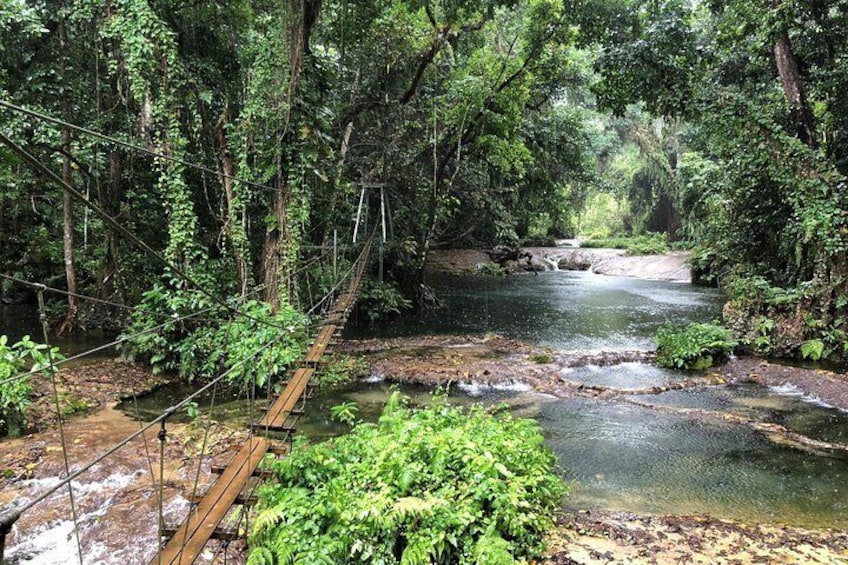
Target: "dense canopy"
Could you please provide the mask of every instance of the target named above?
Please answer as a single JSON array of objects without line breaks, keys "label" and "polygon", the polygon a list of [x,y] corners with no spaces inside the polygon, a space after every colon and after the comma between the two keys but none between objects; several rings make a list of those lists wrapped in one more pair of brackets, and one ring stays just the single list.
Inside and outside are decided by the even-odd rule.
[{"label": "dense canopy", "polygon": [[[698,274],[731,289],[731,319],[738,333],[756,332],[759,317],[777,318],[772,352],[793,354],[803,341],[819,340],[825,353],[843,354],[845,313],[848,128],[847,3],[843,1],[781,1],[481,0],[324,0],[177,2],[154,0],[80,0],[30,2],[11,0],[0,11],[0,121],[3,133],[208,289],[222,296],[262,299],[272,316],[282,309],[308,310],[314,296],[334,283],[323,258],[335,238],[349,245],[359,204],[368,205],[361,228],[368,231],[386,218],[385,278],[401,290],[381,290],[397,304],[426,299],[423,270],[430,249],[442,247],[536,244],[567,236],[667,234],[669,240],[693,248]],[[163,269],[4,146],[0,151],[0,259],[5,274],[156,310],[198,302],[174,273]],[[62,330],[125,321],[101,305],[83,308],[72,298],[58,313]],[[21,289],[4,280],[0,288],[4,300],[24,299]],[[781,335],[800,325],[800,338],[783,343]]]}]

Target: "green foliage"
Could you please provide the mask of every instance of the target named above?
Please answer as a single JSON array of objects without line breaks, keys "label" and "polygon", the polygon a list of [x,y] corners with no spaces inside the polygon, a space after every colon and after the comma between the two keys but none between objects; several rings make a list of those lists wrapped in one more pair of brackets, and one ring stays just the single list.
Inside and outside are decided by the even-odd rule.
[{"label": "green foliage", "polygon": [[590,248],[606,248],[625,249],[628,255],[651,255],[668,253],[670,249],[667,236],[664,234],[655,233],[629,237],[593,238],[581,242],[581,247]]},{"label": "green foliage", "polygon": [[364,312],[369,321],[384,320],[412,307],[412,302],[403,296],[396,284],[387,281],[382,283],[374,279],[368,278],[363,283],[358,302],[358,308]]},{"label": "green foliage", "polygon": [[143,303],[136,311],[133,323],[127,330],[128,335],[161,324],[163,319],[170,320],[158,331],[135,335],[129,342],[131,357],[150,364],[154,373],[173,371],[186,380],[210,378],[225,371],[230,371],[229,379],[236,382],[264,384],[268,378],[279,373],[298,358],[304,349],[306,319],[290,306],[285,306],[273,313],[269,305],[255,301],[249,301],[237,306],[244,315],[236,315],[211,306],[202,320],[182,317],[197,311],[204,301],[195,294],[180,292],[168,292],[158,285],[145,294]]},{"label": "green foliage", "polygon": [[550,349],[546,349],[543,353],[539,353],[530,355],[529,359],[534,362],[540,364],[547,364],[552,362],[553,358],[553,351]]},{"label": "green foliage", "polygon": [[756,322],[756,336],[753,343],[755,351],[764,354],[770,354],[772,350],[772,333],[775,327],[775,321],[765,316],[760,316]]},{"label": "green foliage", "polygon": [[32,389],[28,377],[12,379],[28,371],[37,372],[48,375],[56,369],[50,364],[65,359],[57,347],[50,348],[45,344],[32,341],[29,336],[24,336],[19,342],[9,345],[7,335],[0,335],[0,393],[0,432],[7,433],[16,431],[22,421],[24,412],[30,403],[30,396]]},{"label": "green foliage", "polygon": [[795,304],[804,296],[805,289],[801,287],[793,288],[784,288],[770,284],[767,279],[761,276],[750,275],[746,276],[741,274],[729,280],[726,286],[728,298],[734,302],[767,307],[780,307]]},{"label": "green foliage", "polygon": [[479,265],[478,273],[485,276],[496,277],[502,277],[507,273],[505,268],[501,264],[493,262],[487,262]]},{"label": "green foliage", "polygon": [[300,441],[287,459],[270,463],[278,482],[260,488],[258,511],[250,538],[251,550],[248,561],[251,565],[292,563],[475,564],[511,563],[539,555],[543,548],[542,536],[552,523],[565,489],[553,472],[554,456],[545,446],[535,421],[511,418],[508,414],[493,415],[478,407],[467,410],[449,407],[436,400],[429,409],[414,411],[405,407],[397,392],[389,400],[377,424],[358,424],[348,435],[310,447]]},{"label": "green foliage", "polygon": [[331,407],[330,412],[333,419],[351,426],[356,422],[356,414],[358,413],[359,409],[355,402],[345,402]]},{"label": "green foliage", "polygon": [[521,246],[526,247],[556,247],[556,242],[555,238],[548,235],[535,234],[524,238],[521,242]]},{"label": "green foliage", "polygon": [[370,367],[368,363],[364,358],[356,356],[340,355],[333,355],[329,362],[323,365],[318,376],[318,382],[321,387],[330,387],[345,384],[368,374]]},{"label": "green foliage", "polygon": [[655,337],[657,345],[657,363],[660,367],[679,369],[702,370],[710,367],[726,358],[737,344],[732,338],[730,330],[715,324],[699,323],[694,323],[682,328],[674,327],[669,323],[660,328]]},{"label": "green foliage", "polygon": [[809,359],[814,361],[818,361],[827,356],[826,354],[825,345],[823,341],[819,339],[805,340],[801,345],[800,350],[801,356],[805,359]]}]

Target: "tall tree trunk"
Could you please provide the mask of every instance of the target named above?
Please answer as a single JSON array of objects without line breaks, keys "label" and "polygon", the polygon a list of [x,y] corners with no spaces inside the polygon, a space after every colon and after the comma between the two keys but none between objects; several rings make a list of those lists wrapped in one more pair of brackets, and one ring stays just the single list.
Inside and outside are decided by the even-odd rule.
[{"label": "tall tree trunk", "polygon": [[807,101],[800,74],[798,62],[793,52],[787,31],[782,31],[779,36],[774,46],[774,52],[776,65],[783,87],[785,95],[797,129],[797,135],[804,143],[813,148],[817,146],[813,117]]},{"label": "tall tree trunk", "polygon": [[242,299],[246,296],[249,283],[249,272],[247,262],[245,258],[245,247],[246,239],[242,215],[237,204],[233,180],[235,167],[233,157],[228,147],[225,129],[228,122],[227,110],[225,108],[217,124],[216,135],[223,176],[222,181],[227,204],[227,217],[225,221],[225,232],[232,246],[239,286],[239,292]]},{"label": "tall tree trunk", "polygon": [[[68,305],[65,317],[58,329],[58,335],[65,335],[72,332],[77,328],[79,307],[77,299],[73,294],[78,293],[73,255],[74,249],[73,216],[73,197],[65,190],[63,202],[63,251],[67,289],[69,293],[68,298]],[[62,131],[62,144],[64,153],[62,178],[66,184],[73,186],[73,172],[71,162],[71,132],[66,126]],[[59,33],[63,54],[60,65],[61,76],[65,78],[67,73],[66,62],[68,44],[64,19],[59,22]],[[70,107],[66,93],[62,102],[65,119],[70,120]]]},{"label": "tall tree trunk", "polygon": [[[265,300],[275,312],[283,302],[296,302],[296,295],[292,268],[300,235],[300,225],[289,225],[288,213],[292,200],[292,188],[289,184],[288,172],[298,158],[289,150],[284,150],[277,171],[277,185],[269,212],[274,225],[268,226],[262,256],[262,272]],[[291,130],[298,130],[293,126],[303,114],[298,108],[297,94],[304,72],[304,59],[310,54],[309,43],[310,33],[320,14],[321,0],[288,0],[288,39],[289,43],[288,64],[288,91],[286,125],[287,133],[282,136],[285,144],[291,136]]]},{"label": "tall tree trunk", "polygon": [[[118,236],[111,227],[105,225],[106,241],[104,255],[98,279],[98,293],[100,298],[106,300],[114,300],[116,291],[116,278],[118,271]],[[113,149],[109,154],[109,177],[106,186],[98,195],[101,207],[114,217],[118,216],[120,199],[122,193],[123,169],[120,150]]]},{"label": "tall tree trunk", "polygon": [[274,312],[278,310],[282,302],[288,300],[289,281],[287,262],[283,257],[285,244],[289,236],[287,226],[286,212],[288,208],[290,192],[288,188],[280,177],[271,205],[270,216],[273,220],[272,224],[268,226],[262,255],[262,275],[264,287],[264,301],[269,304]]}]

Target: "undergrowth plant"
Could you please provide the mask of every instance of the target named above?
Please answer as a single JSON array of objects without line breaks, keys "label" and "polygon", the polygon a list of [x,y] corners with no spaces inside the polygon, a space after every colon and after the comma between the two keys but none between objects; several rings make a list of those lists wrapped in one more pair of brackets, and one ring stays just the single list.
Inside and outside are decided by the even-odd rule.
[{"label": "undergrowth plant", "polygon": [[493,414],[480,407],[466,409],[450,407],[437,398],[428,409],[410,410],[397,391],[390,397],[377,424],[358,423],[349,434],[314,446],[297,443],[288,459],[269,462],[277,482],[260,487],[258,513],[252,527],[249,565],[309,563],[314,564],[480,564],[493,565],[519,563],[539,555],[543,549],[543,535],[551,526],[565,490],[563,483],[552,471],[556,459],[544,443],[536,422],[501,413]]},{"label": "undergrowth plant", "polygon": [[402,294],[395,284],[388,282],[381,282],[367,277],[363,283],[357,306],[371,322],[392,317],[412,307],[412,302]]},{"label": "undergrowth plant", "polygon": [[322,387],[327,387],[336,386],[348,383],[357,378],[367,375],[369,371],[369,364],[361,357],[342,355],[333,355],[327,364],[322,367],[318,376],[318,384]]},{"label": "undergrowth plant", "polygon": [[[268,377],[279,372],[298,358],[304,349],[306,318],[290,306],[283,306],[275,314],[267,304],[256,301],[248,301],[238,306],[239,314],[234,315],[219,308],[209,307],[210,312],[202,317],[183,319],[186,315],[206,306],[199,298],[190,299],[187,293],[169,292],[159,287],[145,293],[143,304],[138,308],[133,323],[126,332],[133,336],[129,342],[129,357],[148,363],[155,374],[165,371],[174,372],[186,380],[209,378],[227,370],[231,371],[229,379],[236,382],[251,382],[255,378],[258,386],[263,385]],[[162,319],[169,316],[174,320],[157,331],[138,335],[138,331],[161,324]]]},{"label": "undergrowth plant", "polygon": [[31,386],[29,377],[14,378],[28,371],[33,373],[38,372],[49,375],[55,368],[51,365],[65,358],[56,347],[50,349],[48,345],[32,341],[28,335],[23,337],[20,341],[10,345],[7,335],[0,335],[0,430],[1,435],[16,432],[24,423],[24,412],[30,403]]},{"label": "undergrowth plant", "polygon": [[683,328],[667,324],[660,328],[655,337],[657,345],[657,364],[664,368],[699,370],[705,369],[722,360],[730,354],[737,343],[732,337],[730,330],[715,324],[707,323],[693,323]]}]

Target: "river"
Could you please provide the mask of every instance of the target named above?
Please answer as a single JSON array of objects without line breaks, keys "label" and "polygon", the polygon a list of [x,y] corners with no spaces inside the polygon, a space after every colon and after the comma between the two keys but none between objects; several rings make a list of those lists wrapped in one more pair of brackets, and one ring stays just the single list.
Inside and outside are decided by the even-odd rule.
[{"label": "river", "polygon": [[[776,444],[751,429],[731,423],[710,423],[620,403],[582,399],[559,400],[516,386],[515,390],[467,386],[450,391],[453,403],[510,403],[516,414],[537,419],[558,459],[561,476],[574,483],[568,504],[578,507],[653,513],[686,514],[708,513],[721,518],[817,527],[848,527],[848,458],[838,453],[812,453]],[[722,298],[718,291],[684,284],[630,279],[567,271],[505,277],[447,277],[433,281],[444,307],[419,316],[409,314],[384,325],[353,324],[346,337],[356,339],[439,334],[495,332],[557,350],[600,351],[653,348],[652,335],[664,322],[708,321],[719,318]],[[804,397],[793,389],[746,386],[716,386],[652,395],[648,401],[660,405],[710,409],[780,424],[795,432],[824,441],[848,442],[848,413]],[[317,394],[301,422],[299,432],[316,441],[344,431],[345,427],[329,419],[329,407],[347,400],[358,403],[362,419],[375,420],[391,386],[377,378]],[[640,363],[625,363],[606,367],[588,366],[562,370],[569,380],[624,389],[660,385],[684,378],[685,374]],[[152,416],[178,399],[185,390],[167,389],[141,401],[141,409]],[[219,402],[217,416],[238,426],[248,422],[244,402]],[[403,385],[400,389],[419,404],[427,404],[431,389],[420,385]]]},{"label": "river", "polygon": [[[451,389],[450,402],[495,404],[506,402],[517,416],[536,418],[558,460],[558,472],[573,485],[566,502],[567,507],[668,514],[709,514],[721,518],[815,527],[848,528],[848,460],[843,453],[804,451],[775,443],[750,428],[729,422],[710,422],[615,401],[581,398],[557,399],[520,385],[488,387],[472,383]],[[352,324],[345,336],[350,339],[495,332],[557,351],[615,351],[652,348],[652,335],[664,322],[712,321],[720,316],[722,298],[717,291],[681,284],[609,277],[580,272],[548,272],[506,277],[447,277],[432,281],[445,307],[419,316],[409,314],[384,325]],[[703,408],[781,424],[793,431],[824,441],[848,442],[848,414],[804,396],[790,387],[769,388],[755,385],[723,385],[651,395],[646,401],[661,406]],[[376,375],[369,379],[317,394],[310,402],[298,432],[315,441],[343,432],[345,427],[329,419],[329,407],[344,401],[357,401],[362,419],[375,420],[391,386]],[[634,389],[681,380],[684,374],[639,363],[625,363],[608,367],[585,366],[563,369],[563,378],[588,384]],[[74,547],[67,535],[67,521],[57,521],[54,528],[16,536],[10,555],[22,563],[41,563],[41,556],[71,551]],[[230,398],[218,397],[213,418],[239,427],[248,422],[248,407],[235,391]],[[188,389],[177,384],[138,401],[142,420],[150,417],[180,399]],[[431,389],[420,385],[403,385],[400,389],[420,405],[428,403]],[[134,418],[137,406],[128,404],[119,408]],[[33,548],[33,542],[53,539],[44,550]],[[26,326],[16,322],[12,332],[26,332]],[[96,485],[108,483],[110,478],[101,474]],[[140,470],[131,481],[144,482]],[[155,535],[155,526],[146,533],[147,537]],[[118,474],[131,476],[123,466]],[[200,399],[201,411],[209,400]]]}]

